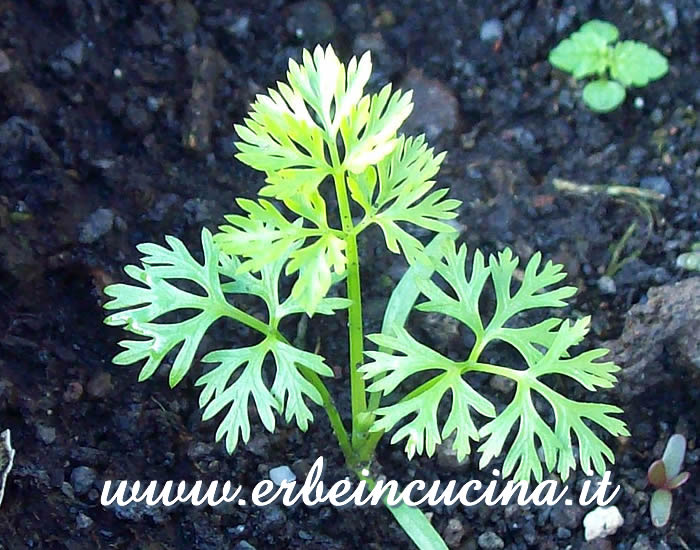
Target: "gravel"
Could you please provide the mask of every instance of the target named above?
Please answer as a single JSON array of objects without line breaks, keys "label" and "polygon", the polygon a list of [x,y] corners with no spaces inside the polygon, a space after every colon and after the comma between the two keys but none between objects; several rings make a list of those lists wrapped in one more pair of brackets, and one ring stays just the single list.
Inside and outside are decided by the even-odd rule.
[{"label": "gravel", "polygon": [[75,493],[78,495],[86,494],[92,487],[97,477],[97,473],[93,468],[86,466],[78,466],[72,470],[70,478],[71,484]]}]

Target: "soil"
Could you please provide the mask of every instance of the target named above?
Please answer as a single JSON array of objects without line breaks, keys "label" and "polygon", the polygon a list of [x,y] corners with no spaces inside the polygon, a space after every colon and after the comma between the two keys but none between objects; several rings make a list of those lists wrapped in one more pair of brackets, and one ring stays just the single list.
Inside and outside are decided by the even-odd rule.
[{"label": "soil", "polygon": [[[376,87],[389,81],[423,88],[410,129],[427,132],[432,146],[449,153],[438,178],[463,203],[459,219],[463,241],[488,253],[509,245],[523,259],[537,250],[566,266],[568,282],[580,288],[566,314],[593,316],[589,347],[607,340],[622,368],[632,368],[621,389],[602,392],[596,399],[623,404],[632,437],[609,441],[616,455],[612,480],[623,488],[616,502],[625,524],[611,537],[585,542],[581,517],[589,510],[578,507],[434,508],[431,521],[455,548],[612,548],[633,550],[700,547],[697,432],[699,393],[697,285],[674,286],[697,275],[675,266],[675,259],[699,240],[698,211],[700,8],[695,0],[535,1],[470,2],[399,0],[376,2],[187,1],[5,0],[0,5],[0,429],[9,428],[17,453],[0,512],[0,549],[127,549],[408,548],[412,545],[384,509],[194,507],[104,509],[97,491],[103,479],[231,479],[249,488],[280,464],[301,472],[323,454],[329,481],[348,476],[322,410],[306,434],[284,425],[270,435],[260,425],[251,443],[230,456],[214,440],[215,422],[201,422],[193,373],[171,392],[164,373],[136,384],[137,368],[111,365],[122,332],[102,325],[103,286],[124,279],[122,265],[139,260],[135,245],[175,235],[197,250],[202,225],[214,230],[237,196],[253,197],[263,178],[233,159],[233,124],[242,120],[253,97],[284,76],[288,57],[298,58],[302,47],[331,42],[342,58],[373,48]],[[580,101],[581,86],[547,64],[547,53],[564,37],[593,17],[615,22],[623,38],[643,40],[669,57],[670,72],[661,80],[629,93],[626,102],[612,114],[595,115]],[[690,482],[675,492],[671,522],[660,530],[651,526],[645,472],[674,431],[687,435]],[[377,458],[389,479],[491,479],[473,461],[457,466],[445,455],[408,461],[399,447],[381,444]],[[371,232],[362,241],[367,327],[377,330],[388,291],[404,267]],[[334,322],[311,320],[306,340],[310,350],[317,344],[339,374],[331,386],[339,404],[347,403],[343,318]],[[417,317],[410,322],[413,332],[449,353],[462,354],[465,335],[443,319]],[[209,347],[241,344],[247,336],[221,327],[210,337]],[[610,185],[626,186],[642,193],[610,194]],[[506,397],[487,385],[481,388],[500,404]],[[579,472],[570,483],[578,487],[585,477]]]}]

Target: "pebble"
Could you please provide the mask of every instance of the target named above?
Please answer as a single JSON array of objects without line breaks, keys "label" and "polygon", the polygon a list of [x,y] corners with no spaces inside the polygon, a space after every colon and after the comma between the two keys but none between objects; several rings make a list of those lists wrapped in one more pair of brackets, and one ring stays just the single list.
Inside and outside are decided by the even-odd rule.
[{"label": "pebble", "polygon": [[599,538],[603,538],[614,534],[624,524],[624,520],[616,506],[602,507],[599,506],[590,512],[584,517],[583,522],[585,533],[585,540],[588,541]]},{"label": "pebble", "polygon": [[489,19],[482,24],[480,30],[480,39],[485,42],[494,42],[503,39],[503,23],[498,19]]},{"label": "pebble", "polygon": [[630,165],[634,166],[638,166],[642,164],[645,160],[647,156],[647,152],[645,148],[637,146],[630,148],[628,155],[627,160]]},{"label": "pebble", "polygon": [[500,392],[505,394],[509,394],[515,387],[517,383],[513,380],[502,376],[492,376],[489,381],[489,386],[494,389]]},{"label": "pebble", "polygon": [[649,538],[645,534],[640,534],[636,539],[633,545],[632,544],[631,550],[654,550],[654,548],[651,544]]},{"label": "pebble", "polygon": [[12,65],[10,60],[6,53],[2,50],[0,50],[0,74],[8,72],[11,69]]},{"label": "pebble", "polygon": [[654,191],[662,195],[667,196],[671,195],[672,189],[669,181],[665,177],[661,176],[648,176],[640,179],[640,188]]},{"label": "pebble", "polygon": [[484,550],[501,550],[505,547],[504,542],[497,534],[492,531],[486,531],[479,536],[477,540],[478,547]]},{"label": "pebble", "polygon": [[100,371],[93,376],[89,381],[87,385],[87,392],[91,397],[100,399],[105,397],[109,393],[112,388],[112,384],[111,375],[105,371]]},{"label": "pebble", "polygon": [[676,28],[678,24],[678,15],[675,7],[672,3],[668,2],[662,2],[659,6],[663,17],[665,21],[668,28],[669,33],[672,33]]},{"label": "pebble", "polygon": [[70,62],[66,59],[62,58],[57,58],[50,61],[49,65],[51,69],[58,78],[65,81],[72,79],[75,73],[73,67]]},{"label": "pebble", "polygon": [[247,35],[249,30],[250,24],[250,16],[244,15],[239,17],[229,25],[225,27],[225,30],[236,38],[240,39],[244,39]]},{"label": "pebble", "polygon": [[287,516],[281,507],[275,504],[265,507],[263,510],[264,523],[268,528],[277,529],[286,524],[287,520]]},{"label": "pebble", "polygon": [[664,117],[663,112],[660,108],[655,108],[651,113],[650,115],[650,119],[654,124],[659,125],[663,122]]},{"label": "pebble", "polygon": [[446,527],[443,532],[443,538],[448,547],[453,548],[458,548],[465,533],[465,529],[459,519],[451,518],[448,522]]},{"label": "pebble", "polygon": [[420,70],[412,69],[401,82],[399,86],[402,90],[413,90],[413,99],[414,107],[412,112],[401,129],[408,135],[415,135],[425,132],[427,141],[431,142],[444,133],[454,130],[459,125],[459,111],[458,102],[451,89],[437,79],[426,78]]},{"label": "pebble", "polygon": [[243,540],[239,542],[233,547],[233,550],[256,550],[256,548],[245,540]]},{"label": "pebble", "polygon": [[556,27],[556,32],[561,33],[568,29],[571,24],[575,10],[561,10],[557,18]]},{"label": "pebble", "polygon": [[457,452],[453,447],[454,437],[449,438],[437,446],[436,454],[439,467],[445,470],[455,472],[467,470],[470,466],[470,456],[468,455],[462,460],[460,461],[457,456]]},{"label": "pebble", "polygon": [[115,215],[113,210],[106,208],[100,208],[91,214],[86,221],[80,225],[78,239],[81,244],[92,244],[108,233],[112,228],[114,223]]},{"label": "pebble", "polygon": [[306,0],[292,5],[289,9],[289,15],[286,22],[287,30],[299,39],[311,44],[320,44],[329,41],[335,32],[336,28],[336,18],[330,6],[325,2],[317,0]]},{"label": "pebble", "polygon": [[82,396],[83,392],[83,387],[81,383],[77,381],[74,381],[69,383],[63,395],[64,402],[75,402],[79,401]]},{"label": "pebble", "polygon": [[36,427],[37,435],[38,439],[42,441],[45,445],[50,445],[54,443],[56,439],[56,428],[39,424]]},{"label": "pebble", "polygon": [[75,493],[79,495],[86,493],[91,489],[97,477],[97,474],[95,470],[86,466],[78,466],[72,470],[70,478],[71,484]]},{"label": "pebble", "polygon": [[616,284],[612,277],[606,276],[599,277],[598,283],[598,287],[601,293],[610,295],[614,295],[617,291]]},{"label": "pebble", "polygon": [[84,45],[82,41],[78,40],[70,45],[63,49],[62,54],[63,57],[75,65],[80,66],[84,60]]},{"label": "pebble", "polygon": [[149,130],[153,123],[153,116],[147,109],[133,102],[126,107],[126,115],[129,126],[133,129],[141,132],[145,132]]},{"label": "pebble", "polygon": [[174,15],[175,25],[178,31],[183,34],[194,33],[199,23],[199,14],[197,9],[193,4],[186,0],[178,0],[176,3],[176,9]]},{"label": "pebble", "polygon": [[95,522],[88,516],[82,512],[79,512],[76,518],[76,525],[77,529],[87,529],[91,527]]},{"label": "pebble", "polygon": [[287,481],[291,482],[296,481],[296,476],[291,468],[285,465],[283,465],[270,469],[269,474],[269,479],[276,485],[280,486],[283,481]]},{"label": "pebble", "polygon": [[586,511],[581,506],[575,503],[570,505],[560,502],[551,509],[550,518],[553,526],[560,528],[565,528],[568,530],[574,530],[579,526]]}]

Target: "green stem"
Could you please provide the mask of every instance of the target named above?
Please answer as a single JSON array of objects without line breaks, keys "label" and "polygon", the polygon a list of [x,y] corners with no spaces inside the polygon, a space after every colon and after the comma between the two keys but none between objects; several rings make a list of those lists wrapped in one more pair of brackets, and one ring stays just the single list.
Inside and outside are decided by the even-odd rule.
[{"label": "green stem", "polygon": [[267,336],[270,335],[278,336],[283,339],[276,328],[270,326],[266,323],[230,304],[224,300],[222,300],[222,316],[228,316],[253,329]]},{"label": "green stem", "polygon": [[[312,370],[300,365],[301,372],[304,376],[314,387],[321,395],[323,406],[327,414],[332,428],[338,441],[344,456],[351,457],[354,455],[348,435],[339,413],[329,392],[325,385],[318,375]],[[289,343],[285,337],[273,326],[269,326],[265,323],[224,301],[225,309],[225,314],[254,329],[268,336],[271,336],[280,341],[285,343]]]},{"label": "green stem", "polygon": [[350,380],[351,386],[352,440],[353,449],[357,449],[362,443],[366,435],[366,430],[361,421],[363,416],[367,409],[365,383],[358,369],[363,362],[363,328],[359,258],[356,235],[353,224],[344,176],[343,168],[337,167],[333,174],[337,199],[340,213],[342,229],[345,235],[347,262],[347,297],[351,301],[348,312],[349,320]]},{"label": "green stem", "polygon": [[526,375],[527,371],[518,370],[485,363],[467,360],[459,364],[460,365],[462,374],[469,371],[476,371],[500,376],[512,379],[518,382],[522,382],[527,377]]},{"label": "green stem", "polygon": [[324,409],[326,410],[332,429],[335,434],[343,453],[346,458],[352,457],[354,453],[346,430],[339,413],[328,390],[318,375],[313,371],[305,367],[300,368],[305,377],[317,390],[321,396]]}]

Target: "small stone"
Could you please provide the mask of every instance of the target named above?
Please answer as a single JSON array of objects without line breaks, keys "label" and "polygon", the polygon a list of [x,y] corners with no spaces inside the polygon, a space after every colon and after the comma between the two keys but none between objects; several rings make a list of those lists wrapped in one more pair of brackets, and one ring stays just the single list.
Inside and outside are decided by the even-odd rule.
[{"label": "small stone", "polygon": [[190,459],[195,461],[211,457],[214,449],[213,445],[202,442],[195,442],[188,447],[187,455]]},{"label": "small stone", "polygon": [[76,527],[81,530],[90,528],[94,523],[94,522],[90,517],[83,513],[79,512],[76,518]]},{"label": "small stone", "polygon": [[106,396],[112,388],[111,375],[105,371],[100,371],[90,379],[87,385],[87,392],[91,397],[100,399]]},{"label": "small stone", "polygon": [[57,58],[50,61],[49,65],[52,70],[57,77],[62,80],[67,81],[73,78],[75,73],[73,67],[70,62],[66,59],[62,58]]},{"label": "small stone", "polygon": [[246,450],[253,453],[259,457],[264,457],[267,455],[270,442],[267,436],[260,434],[254,436],[246,446]]},{"label": "small stone", "polygon": [[485,42],[495,42],[503,38],[503,23],[498,19],[489,19],[483,23],[480,29],[480,39]]},{"label": "small stone", "polygon": [[245,540],[243,540],[239,542],[233,547],[233,550],[256,550],[256,548]]},{"label": "small stone", "polygon": [[204,222],[211,220],[215,217],[214,212],[216,212],[216,202],[214,201],[197,197],[197,198],[188,199],[183,205],[183,209],[185,216],[186,223],[190,225],[200,225]]},{"label": "small stone", "polygon": [[651,544],[649,538],[645,534],[640,534],[636,539],[632,546],[631,550],[654,550],[654,548]]},{"label": "small stone", "polygon": [[672,33],[676,28],[678,24],[678,15],[675,7],[672,3],[668,2],[663,2],[659,5],[663,17],[665,21],[668,28],[669,33]]},{"label": "small stone", "polygon": [[166,216],[168,216],[173,208],[177,205],[181,203],[181,199],[178,195],[171,193],[166,193],[160,197],[148,214],[149,219],[153,221],[159,222],[164,220]]},{"label": "small stone", "polygon": [[123,96],[115,93],[110,95],[107,104],[108,109],[111,114],[118,117],[122,115],[126,106]]},{"label": "small stone", "polygon": [[561,33],[568,29],[573,19],[573,14],[576,11],[568,10],[561,10],[557,18],[556,27],[556,32]]},{"label": "small stone", "polygon": [[667,196],[671,195],[672,189],[669,181],[665,177],[661,176],[649,176],[641,179],[640,182],[640,188],[654,191],[662,195]]},{"label": "small stone", "polygon": [[3,73],[10,71],[12,64],[9,58],[6,53],[2,50],[0,50],[0,74]]},{"label": "small stone", "polygon": [[84,60],[84,45],[82,41],[79,40],[64,48],[62,52],[61,51],[63,57],[75,65],[80,66]]},{"label": "small stone", "polygon": [[400,83],[399,88],[413,91],[414,109],[402,128],[408,135],[425,133],[428,141],[433,141],[444,133],[452,131],[459,125],[459,109],[458,102],[452,90],[440,81],[436,79],[427,78],[420,70],[412,69]]},{"label": "small stone", "polygon": [[585,540],[588,541],[599,538],[603,538],[613,534],[624,524],[624,520],[616,506],[602,507],[599,506],[590,512],[584,517],[583,522],[585,533]]},{"label": "small stone", "polygon": [[443,532],[443,538],[448,547],[453,548],[457,548],[465,534],[465,528],[459,520],[455,518],[451,518]]},{"label": "small stone", "polygon": [[569,529],[561,527],[560,526],[557,530],[557,538],[560,539],[567,539],[571,538],[572,533]]},{"label": "small stone", "polygon": [[77,381],[74,381],[69,383],[63,395],[64,401],[70,403],[79,401],[82,396],[83,392],[83,387],[81,383]]},{"label": "small stone", "polygon": [[279,505],[273,504],[263,509],[264,522],[268,528],[278,529],[287,523],[287,518],[283,509]]},{"label": "small stone", "polygon": [[492,376],[489,381],[489,386],[494,389],[500,392],[505,394],[509,394],[515,387],[517,383],[513,380],[502,376]]},{"label": "small stone", "polygon": [[484,550],[501,550],[505,547],[504,542],[497,534],[492,531],[486,531],[479,536],[477,540],[478,547]]},{"label": "small stone", "polygon": [[250,16],[244,15],[239,17],[229,25],[225,27],[225,30],[236,38],[240,39],[244,39],[247,35],[249,30],[250,24]]},{"label": "small stone", "polygon": [[131,128],[141,132],[145,132],[149,130],[153,122],[153,115],[146,109],[137,104],[132,102],[126,108],[126,114],[127,120]]},{"label": "small stone", "polygon": [[450,437],[437,446],[437,459],[439,467],[445,470],[452,471],[454,472],[467,470],[470,465],[470,457],[468,455],[459,461],[457,452],[453,447],[454,438]]},{"label": "small stone", "polygon": [[659,125],[663,122],[664,114],[663,116],[663,112],[660,108],[656,108],[651,112],[650,116],[650,120],[655,124]]},{"label": "small stone", "polygon": [[86,221],[80,225],[78,240],[83,244],[92,244],[108,233],[112,229],[115,216],[113,210],[105,208],[100,208],[91,214]]},{"label": "small stone", "polygon": [[97,477],[97,474],[95,470],[86,466],[78,466],[72,470],[70,478],[72,487],[75,493],[79,495],[87,493],[92,487]]},{"label": "small stone", "polygon": [[647,152],[645,148],[636,146],[630,149],[627,159],[629,164],[633,166],[638,166],[642,164],[645,160],[647,156]]},{"label": "small stone", "polygon": [[298,38],[312,44],[318,44],[326,42],[332,37],[336,29],[336,18],[330,6],[325,2],[317,0],[306,0],[293,4],[289,9],[289,16],[286,23],[287,30]]},{"label": "small stone", "polygon": [[607,276],[602,276],[598,281],[598,287],[601,293],[605,294],[612,295],[616,294],[617,290],[615,281],[611,277]]},{"label": "small stone", "polygon": [[56,428],[39,424],[36,427],[37,435],[38,439],[42,441],[45,445],[50,445],[54,443],[56,439]]},{"label": "small stone", "polygon": [[276,485],[280,486],[282,482],[287,481],[291,482],[296,481],[296,476],[291,468],[285,465],[284,465],[270,469],[269,474],[269,479]]},{"label": "small stone", "polygon": [[176,4],[175,17],[175,26],[182,34],[195,32],[199,22],[199,14],[197,9],[193,4],[186,0],[178,0]]}]

